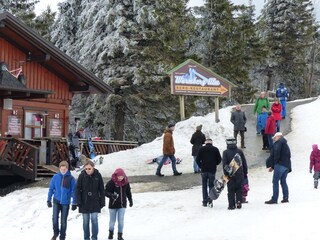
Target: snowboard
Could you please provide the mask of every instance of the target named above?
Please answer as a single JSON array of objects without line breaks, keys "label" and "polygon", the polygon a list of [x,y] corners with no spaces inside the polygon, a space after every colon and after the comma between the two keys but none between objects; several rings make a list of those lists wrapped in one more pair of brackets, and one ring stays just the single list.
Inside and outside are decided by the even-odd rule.
[{"label": "snowboard", "polygon": [[[148,164],[152,164],[155,163],[159,164],[163,157],[163,155],[160,156],[156,158],[146,160],[147,165]],[[165,165],[171,164],[171,160],[169,157],[164,164]],[[180,158],[176,158],[176,164],[180,164],[182,161],[182,159]]]},{"label": "snowboard", "polygon": [[221,179],[215,179],[214,182],[214,186],[210,189],[209,196],[211,200],[215,200],[218,199],[218,198],[225,187],[230,178],[232,178],[234,175],[242,165],[242,162],[241,157],[237,152],[229,164],[224,167],[224,169],[227,173],[227,175],[224,175],[224,174],[219,178]]}]

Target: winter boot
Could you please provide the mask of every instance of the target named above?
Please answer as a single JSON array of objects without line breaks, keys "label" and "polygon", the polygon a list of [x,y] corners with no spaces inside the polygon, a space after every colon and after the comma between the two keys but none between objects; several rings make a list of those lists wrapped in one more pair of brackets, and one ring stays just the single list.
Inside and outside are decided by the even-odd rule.
[{"label": "winter boot", "polygon": [[56,232],[51,239],[52,240],[56,240],[59,235],[60,234],[56,234]]},{"label": "winter boot", "polygon": [[122,237],[123,233],[118,233],[118,240],[124,240]]},{"label": "winter boot", "polygon": [[114,232],[110,230],[109,229],[109,234],[108,239],[113,239],[113,236]]},{"label": "winter boot", "polygon": [[318,185],[318,179],[314,179],[314,188],[317,189]]}]

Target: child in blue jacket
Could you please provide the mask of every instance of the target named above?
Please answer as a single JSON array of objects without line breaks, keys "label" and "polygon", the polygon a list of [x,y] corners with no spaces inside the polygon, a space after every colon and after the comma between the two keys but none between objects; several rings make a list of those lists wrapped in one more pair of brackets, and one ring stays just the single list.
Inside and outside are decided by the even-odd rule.
[{"label": "child in blue jacket", "polygon": [[264,105],[262,108],[262,111],[258,118],[258,128],[260,129],[262,136],[263,145],[262,150],[267,150],[269,147],[267,134],[265,134],[265,129],[268,116],[267,108]]},{"label": "child in blue jacket", "polygon": [[[47,205],[49,208],[53,207],[53,218],[52,216],[54,236],[50,240],[56,240],[60,233],[60,240],[65,240],[66,236],[67,220],[71,199],[72,197],[72,210],[76,210],[76,199],[75,195],[76,191],[76,180],[71,174],[69,170],[69,164],[65,161],[61,161],[59,165],[59,172],[52,177],[49,188],[47,201]],[[58,222],[60,212],[61,214],[61,224],[59,230],[59,222]],[[52,203],[52,196],[53,198],[53,206]]]}]

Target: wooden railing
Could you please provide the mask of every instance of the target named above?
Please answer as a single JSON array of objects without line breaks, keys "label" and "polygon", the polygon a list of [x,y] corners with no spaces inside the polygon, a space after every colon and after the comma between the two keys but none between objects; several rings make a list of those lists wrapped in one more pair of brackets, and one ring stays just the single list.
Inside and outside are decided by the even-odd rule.
[{"label": "wooden railing", "polygon": [[[61,161],[69,161],[70,159],[68,143],[65,138],[42,138],[41,140],[47,140],[47,153],[46,160],[39,162],[44,162],[49,165],[54,165],[58,166]],[[98,155],[104,155],[120,151],[134,148],[138,146],[138,142],[125,141],[101,140],[92,140],[94,148],[95,153]],[[79,139],[80,153],[84,155],[88,158],[90,157],[90,152],[87,139]],[[38,139],[36,140],[27,140],[31,143],[37,145],[37,141],[41,141]]]},{"label": "wooden railing", "polygon": [[13,138],[0,138],[0,165],[2,172],[9,174],[18,175],[23,177],[29,180],[34,180],[37,175],[37,167],[39,152],[38,147],[21,140]]}]

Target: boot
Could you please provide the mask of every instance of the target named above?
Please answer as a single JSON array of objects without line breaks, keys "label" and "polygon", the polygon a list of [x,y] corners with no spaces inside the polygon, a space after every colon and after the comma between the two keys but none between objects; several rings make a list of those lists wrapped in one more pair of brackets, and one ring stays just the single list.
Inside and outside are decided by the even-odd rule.
[{"label": "boot", "polygon": [[60,234],[56,234],[56,232],[51,239],[52,240],[56,240],[59,235]]},{"label": "boot", "polygon": [[122,238],[122,234],[124,233],[118,233],[118,240],[125,240]]},{"label": "boot", "polygon": [[113,236],[114,232],[110,230],[109,229],[109,234],[108,239],[113,239]]}]

